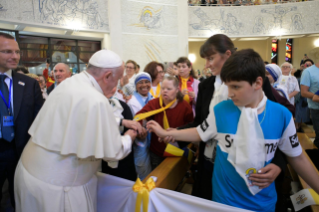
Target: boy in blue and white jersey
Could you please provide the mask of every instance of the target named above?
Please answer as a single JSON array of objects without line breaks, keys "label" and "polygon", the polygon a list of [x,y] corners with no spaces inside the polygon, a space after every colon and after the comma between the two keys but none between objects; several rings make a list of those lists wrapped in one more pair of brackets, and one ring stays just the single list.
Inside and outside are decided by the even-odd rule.
[{"label": "boy in blue and white jersey", "polygon": [[265,67],[261,58],[257,53],[250,49],[237,51],[226,61],[222,69],[221,74],[222,79],[228,87],[229,96],[232,100],[224,101],[216,105],[207,118],[201,125],[196,128],[174,131],[164,131],[157,123],[152,121],[147,124],[148,128],[162,138],[168,136],[172,136],[175,140],[184,141],[206,141],[212,138],[218,139],[218,144],[213,177],[213,201],[229,205],[254,211],[275,211],[276,195],[275,186],[273,182],[269,187],[262,189],[252,183],[254,179],[249,175],[270,163],[273,158],[277,148],[286,154],[288,161],[301,177],[318,193],[319,191],[319,176],[303,153],[299,143],[291,113],[284,107],[277,103],[267,100],[262,90],[262,86],[265,75]]}]

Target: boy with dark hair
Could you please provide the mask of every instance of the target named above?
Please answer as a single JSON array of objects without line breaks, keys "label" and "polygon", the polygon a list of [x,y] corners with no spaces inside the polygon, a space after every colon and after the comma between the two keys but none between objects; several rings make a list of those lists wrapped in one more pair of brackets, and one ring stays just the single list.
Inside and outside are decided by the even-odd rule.
[{"label": "boy with dark hair", "polygon": [[298,140],[291,113],[284,107],[277,103],[268,100],[263,92],[262,87],[265,76],[265,70],[264,63],[259,54],[250,49],[246,49],[237,52],[231,55],[224,65],[221,72],[221,78],[228,87],[228,95],[232,100],[224,101],[216,105],[210,113],[207,119],[198,127],[184,130],[174,131],[164,131],[157,123],[152,121],[147,124],[148,129],[156,133],[159,137],[172,136],[175,140],[184,141],[206,141],[212,138],[218,140],[217,152],[213,176],[213,201],[229,205],[254,211],[275,211],[276,197],[275,186],[273,182],[269,187],[262,189],[253,185],[250,175],[271,162],[278,147],[284,153],[285,153],[289,162],[297,172],[317,193],[319,192],[318,175],[304,154]]}]

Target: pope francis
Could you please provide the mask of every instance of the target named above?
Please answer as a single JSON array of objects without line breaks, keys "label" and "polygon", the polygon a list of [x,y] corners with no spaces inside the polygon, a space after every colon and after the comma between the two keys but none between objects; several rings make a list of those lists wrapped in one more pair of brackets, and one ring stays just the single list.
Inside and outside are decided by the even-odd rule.
[{"label": "pope francis", "polygon": [[137,136],[134,130],[128,130],[124,136],[120,135],[117,124],[108,100],[105,96],[109,94],[123,75],[124,66],[120,56],[109,50],[102,50],[95,53],[91,58],[87,70],[64,81],[49,96],[29,130],[31,137],[20,159],[15,175],[15,188],[16,210],[30,212],[57,212],[61,211],[86,212],[96,211],[97,188],[97,178],[95,174],[103,160],[113,164],[130,153],[133,139]]}]

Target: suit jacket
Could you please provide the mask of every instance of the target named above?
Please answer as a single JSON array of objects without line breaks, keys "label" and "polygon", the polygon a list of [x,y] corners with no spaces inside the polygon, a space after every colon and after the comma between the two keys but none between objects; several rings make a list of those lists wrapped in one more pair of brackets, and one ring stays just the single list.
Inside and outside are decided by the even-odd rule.
[{"label": "suit jacket", "polygon": [[12,86],[13,90],[13,97],[14,119],[14,126],[15,136],[14,140],[17,152],[19,158],[23,150],[30,137],[28,131],[35,118],[42,106],[44,101],[42,97],[42,93],[38,82],[34,79],[25,75],[17,73],[12,72],[12,76],[13,82]]},{"label": "suit jacket", "polygon": [[54,82],[49,88],[48,86],[47,93],[48,95],[54,90],[55,86]]}]

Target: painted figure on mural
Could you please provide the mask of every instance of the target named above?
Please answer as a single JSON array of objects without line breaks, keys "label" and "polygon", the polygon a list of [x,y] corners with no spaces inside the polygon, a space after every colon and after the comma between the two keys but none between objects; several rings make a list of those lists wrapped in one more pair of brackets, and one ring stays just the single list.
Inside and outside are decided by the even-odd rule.
[{"label": "painted figure on mural", "polygon": [[290,30],[291,32],[300,31],[304,29],[302,22],[302,18],[301,14],[297,13],[298,14],[294,14],[291,18],[292,21],[291,24]]},{"label": "painted figure on mural", "polygon": [[272,14],[274,18],[275,29],[276,28],[282,28],[283,17],[288,13],[292,11],[296,11],[297,10],[297,6],[291,7],[275,6],[275,9],[262,9],[261,12],[264,13]]},{"label": "painted figure on mural", "polygon": [[266,28],[264,24],[263,23],[263,18],[261,16],[257,16],[255,19],[255,24],[253,28],[253,33],[259,34],[260,33],[264,33],[266,32]]}]

